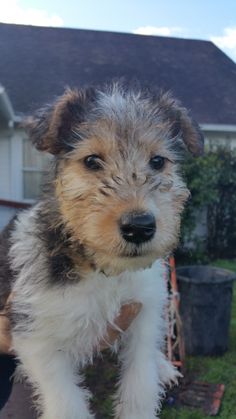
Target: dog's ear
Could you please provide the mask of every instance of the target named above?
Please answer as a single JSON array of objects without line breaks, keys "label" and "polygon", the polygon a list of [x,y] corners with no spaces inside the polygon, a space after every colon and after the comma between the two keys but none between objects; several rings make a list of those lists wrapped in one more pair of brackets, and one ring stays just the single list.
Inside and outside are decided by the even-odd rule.
[{"label": "dog's ear", "polygon": [[168,123],[170,127],[171,134],[173,138],[177,137],[181,138],[185,144],[187,148],[194,156],[198,156],[203,154],[204,148],[204,138],[203,134],[198,125],[190,116],[186,108],[182,107],[179,101],[175,99],[168,93],[160,96],[159,100],[159,104],[164,121]]},{"label": "dog's ear", "polygon": [[24,126],[29,135],[30,139],[38,150],[45,151],[56,155],[62,152],[67,152],[72,150],[72,145],[70,141],[73,126],[77,126],[84,121],[86,112],[93,101],[94,101],[96,93],[94,89],[91,88],[79,91],[75,90],[67,89],[64,94],[57,99],[52,105],[47,106],[36,113],[35,116],[28,118],[24,124]]}]

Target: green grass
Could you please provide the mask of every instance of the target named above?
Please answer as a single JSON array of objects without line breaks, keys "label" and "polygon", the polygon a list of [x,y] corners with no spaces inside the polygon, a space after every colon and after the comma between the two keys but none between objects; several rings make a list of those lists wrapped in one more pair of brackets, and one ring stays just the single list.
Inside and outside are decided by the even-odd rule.
[{"label": "green grass", "polygon": [[[187,369],[196,373],[199,379],[212,383],[221,383],[225,384],[226,388],[221,409],[217,418],[222,419],[236,419],[236,285],[235,283],[232,308],[232,313],[230,329],[230,341],[229,350],[223,357],[189,357],[187,360]],[[164,408],[160,417],[162,419],[210,419],[213,417],[207,416],[200,412],[195,410],[183,409]],[[219,260],[214,263],[213,265],[236,272],[236,261]]]},{"label": "green grass", "polygon": [[214,266],[215,266],[226,269],[236,272],[236,260],[234,259],[232,260],[217,260],[214,262]]}]

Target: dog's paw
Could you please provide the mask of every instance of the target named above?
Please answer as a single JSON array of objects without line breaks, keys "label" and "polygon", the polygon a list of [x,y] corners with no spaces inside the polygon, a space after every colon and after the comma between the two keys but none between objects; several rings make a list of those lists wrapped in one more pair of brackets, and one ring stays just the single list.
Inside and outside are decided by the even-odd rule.
[{"label": "dog's paw", "polygon": [[157,419],[159,418],[155,416],[157,415],[151,415],[151,416],[147,414],[148,415],[140,415],[140,412],[136,412],[138,413],[128,414],[130,413],[124,414],[126,413],[119,415],[121,416],[116,416],[115,419]]},{"label": "dog's paw", "polygon": [[52,417],[51,415],[44,414],[41,416],[37,418],[39,419],[95,419],[95,415],[94,415],[90,413],[85,414],[85,415],[78,413],[78,415],[73,415],[73,418],[69,415],[64,415],[60,416],[60,418],[56,415]]},{"label": "dog's paw", "polygon": [[146,410],[140,409],[136,406],[136,408],[128,407],[129,406],[123,407],[125,406],[121,404],[117,406],[116,405],[116,410],[114,419],[158,419],[154,411],[150,409],[148,412]]},{"label": "dog's paw", "polygon": [[167,385],[171,386],[179,384],[178,383],[179,379],[183,377],[181,373],[172,365],[172,363],[165,358],[163,356],[163,358],[160,363],[159,368],[159,375],[161,383],[166,386]]}]

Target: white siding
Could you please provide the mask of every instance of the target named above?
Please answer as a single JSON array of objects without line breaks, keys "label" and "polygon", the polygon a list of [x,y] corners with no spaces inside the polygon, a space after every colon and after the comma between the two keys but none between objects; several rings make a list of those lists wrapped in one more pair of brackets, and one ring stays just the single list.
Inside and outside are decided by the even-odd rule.
[{"label": "white siding", "polygon": [[0,133],[0,198],[5,199],[9,199],[10,195],[11,187],[11,176],[10,172],[11,168],[10,159],[11,152],[10,151],[10,145],[11,147],[9,132],[4,132]]},{"label": "white siding", "polygon": [[[22,136],[25,135],[23,131],[19,130],[9,130],[7,131],[0,131],[0,199],[22,201]],[[0,231],[14,215],[17,211],[13,208],[9,208],[4,206],[0,206]]]},{"label": "white siding", "polygon": [[0,230],[2,230],[7,224],[14,215],[16,214],[17,210],[11,208],[0,206]]},{"label": "white siding", "polygon": [[214,149],[220,146],[227,147],[231,149],[236,149],[236,132],[229,132],[209,131],[204,131],[205,138],[205,142],[206,146],[210,149]]},{"label": "white siding", "polygon": [[11,130],[7,131],[0,131],[0,199],[15,200],[22,200],[22,139],[25,134],[23,130]]}]

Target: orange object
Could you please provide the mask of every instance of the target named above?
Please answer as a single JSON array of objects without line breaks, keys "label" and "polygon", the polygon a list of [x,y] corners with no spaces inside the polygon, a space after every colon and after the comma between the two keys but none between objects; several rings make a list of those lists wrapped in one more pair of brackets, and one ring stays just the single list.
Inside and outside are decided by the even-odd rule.
[{"label": "orange object", "polygon": [[182,328],[182,324],[179,312],[179,297],[175,265],[175,260],[173,256],[170,256],[169,261],[169,274],[166,278],[167,285],[169,292],[169,303],[167,309],[168,334],[167,339],[167,356],[170,361],[183,372],[184,369],[185,352],[183,335]]}]

